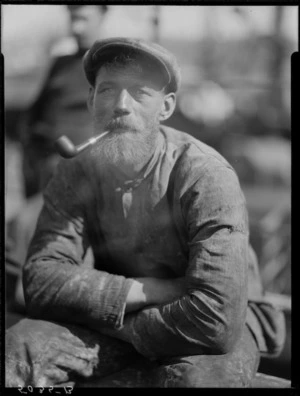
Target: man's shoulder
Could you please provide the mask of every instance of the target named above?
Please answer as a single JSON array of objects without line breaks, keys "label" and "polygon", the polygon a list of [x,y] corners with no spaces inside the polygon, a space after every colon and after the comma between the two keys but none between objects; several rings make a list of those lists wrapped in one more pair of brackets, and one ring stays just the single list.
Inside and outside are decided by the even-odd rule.
[{"label": "man's shoulder", "polygon": [[85,171],[85,164],[80,155],[79,155],[74,158],[68,159],[62,159],[59,163],[53,175],[44,191],[44,199],[48,202],[52,202],[52,206],[57,207],[61,205],[66,205],[66,207],[75,208],[85,202],[90,202],[92,195],[91,181],[88,174]]},{"label": "man's shoulder", "polygon": [[169,166],[172,170],[172,176],[171,180],[175,181],[176,186],[175,191],[182,195],[191,188],[195,189],[204,188],[210,191],[214,190],[216,195],[231,196],[231,193],[234,191],[240,194],[240,186],[238,177],[234,169],[220,153],[213,148],[186,133],[170,128],[163,128],[162,131],[165,137],[166,145],[166,154]]},{"label": "man's shoulder", "polygon": [[166,149],[167,153],[171,154],[173,158],[176,158],[176,162],[182,167],[187,166],[189,169],[192,165],[197,168],[202,169],[209,164],[218,166],[231,168],[231,165],[227,161],[217,150],[185,132],[174,129],[166,126],[162,126],[162,130],[166,143]]},{"label": "man's shoulder", "polygon": [[[81,156],[77,156],[73,158],[67,159],[62,158],[58,164],[54,173],[47,187],[52,187],[51,190],[52,190],[54,186],[58,189],[65,188],[72,188],[80,183],[86,179],[86,176],[84,170],[84,163],[82,160]],[[50,189],[47,188],[46,191]]]}]

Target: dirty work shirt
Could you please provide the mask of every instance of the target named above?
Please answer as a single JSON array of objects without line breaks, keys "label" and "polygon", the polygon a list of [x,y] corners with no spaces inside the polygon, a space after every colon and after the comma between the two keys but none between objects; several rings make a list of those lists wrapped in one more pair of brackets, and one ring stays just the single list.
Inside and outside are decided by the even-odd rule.
[{"label": "dirty work shirt", "polygon": [[[94,147],[71,160],[63,160],[45,192],[45,201],[24,269],[24,289],[30,315],[43,319],[76,323],[98,330],[102,328],[117,329],[124,325],[130,328],[131,342],[138,352],[151,359],[169,356],[223,353],[230,349],[240,334],[246,320],[261,349],[266,351],[269,347],[264,338],[264,331],[247,301],[253,298],[257,301],[262,294],[255,258],[249,245],[248,222],[245,200],[235,173],[223,157],[210,147],[186,134],[167,127],[161,127],[156,151],[137,179],[132,181],[123,180],[108,168],[99,166]],[[185,277],[186,293],[180,298],[166,304],[150,306],[132,314],[124,315],[126,297],[132,283],[131,277],[147,277],[168,278]],[[93,251],[95,259],[93,265],[88,266],[83,260],[89,246]]]}]

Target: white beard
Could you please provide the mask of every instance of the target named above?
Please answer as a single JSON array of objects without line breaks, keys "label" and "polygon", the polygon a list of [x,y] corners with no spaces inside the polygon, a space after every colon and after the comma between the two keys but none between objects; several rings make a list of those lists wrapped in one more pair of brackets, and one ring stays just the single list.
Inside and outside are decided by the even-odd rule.
[{"label": "white beard", "polygon": [[[97,157],[97,163],[99,160],[99,165],[113,165],[118,167],[135,166],[142,165],[146,163],[153,153],[155,149],[158,133],[158,126],[153,126],[146,133],[133,130],[125,129],[124,131],[118,132],[113,131],[108,134],[102,139],[96,143],[92,150],[92,155]],[[99,131],[99,127],[94,129]]]}]

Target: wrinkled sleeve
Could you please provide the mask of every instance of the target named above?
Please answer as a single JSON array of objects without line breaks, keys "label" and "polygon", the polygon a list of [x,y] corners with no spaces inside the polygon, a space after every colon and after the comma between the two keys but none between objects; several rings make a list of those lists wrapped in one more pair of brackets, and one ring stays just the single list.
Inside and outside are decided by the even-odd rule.
[{"label": "wrinkled sleeve", "polygon": [[[181,194],[178,200],[178,204],[174,203],[174,210],[180,213],[189,248],[189,261],[185,275],[186,293],[179,299],[167,304],[149,307],[128,317],[128,325],[131,329],[133,346],[142,354],[152,359],[164,356],[206,354],[222,354],[230,351],[240,335],[245,322],[247,303],[248,222],[245,200],[236,175],[230,167],[210,165],[200,171],[200,177]],[[175,185],[175,191],[180,191],[180,187]]]},{"label": "wrinkled sleeve", "polygon": [[120,276],[97,270],[84,260],[89,244],[85,212],[88,203],[84,200],[91,195],[90,187],[80,169],[73,160],[66,160],[61,162],[55,175],[48,185],[44,195],[44,205],[40,215],[35,233],[31,242],[23,272],[23,282],[26,305],[29,315],[43,319],[58,320],[82,324],[97,329],[103,325],[114,328],[120,328],[123,324],[126,297],[132,281]]}]

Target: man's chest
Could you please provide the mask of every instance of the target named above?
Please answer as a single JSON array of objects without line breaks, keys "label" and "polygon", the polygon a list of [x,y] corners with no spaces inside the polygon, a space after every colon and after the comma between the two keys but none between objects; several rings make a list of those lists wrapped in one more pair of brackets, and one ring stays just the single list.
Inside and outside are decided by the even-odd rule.
[{"label": "man's chest", "polygon": [[138,276],[166,276],[179,275],[183,273],[187,263],[187,259],[174,220],[175,212],[166,195],[153,205],[150,195],[147,191],[129,192],[120,191],[112,195],[104,195],[101,204],[97,209],[97,226],[100,237],[98,248],[108,256],[116,271],[125,275]]}]

